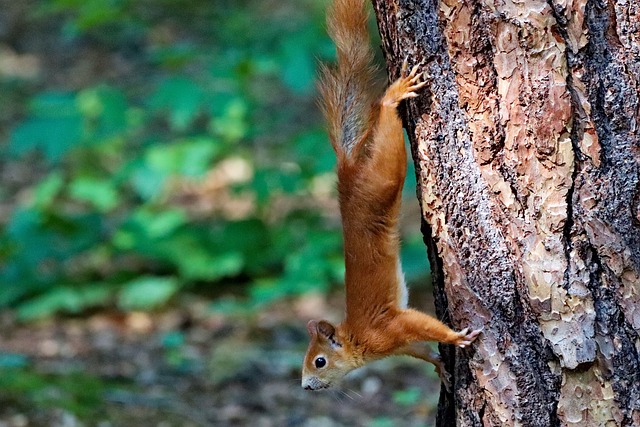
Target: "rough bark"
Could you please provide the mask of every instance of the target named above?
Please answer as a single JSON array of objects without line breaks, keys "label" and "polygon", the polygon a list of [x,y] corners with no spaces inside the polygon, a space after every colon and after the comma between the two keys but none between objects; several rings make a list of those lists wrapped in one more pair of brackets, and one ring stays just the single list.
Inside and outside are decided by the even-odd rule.
[{"label": "rough bark", "polygon": [[405,122],[411,142],[424,223],[423,229],[435,279],[438,315],[456,327],[484,327],[484,332],[471,350],[441,349],[455,380],[454,393],[441,395],[438,417],[439,426],[640,426],[640,102],[640,1],[624,0],[373,0],[390,77],[397,77],[403,58],[409,57],[411,63],[423,62],[427,86],[421,96],[406,104]]}]

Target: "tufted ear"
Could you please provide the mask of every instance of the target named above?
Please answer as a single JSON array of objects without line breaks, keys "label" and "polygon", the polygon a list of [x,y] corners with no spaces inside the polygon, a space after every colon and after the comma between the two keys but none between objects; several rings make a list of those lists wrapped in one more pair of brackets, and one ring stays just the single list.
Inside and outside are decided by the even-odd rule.
[{"label": "tufted ear", "polygon": [[323,320],[317,323],[317,330],[318,334],[325,338],[325,339],[331,343],[331,345],[334,349],[342,347],[342,343],[337,340],[336,333],[336,329],[334,325],[326,321]]},{"label": "tufted ear", "polygon": [[310,320],[307,324],[307,330],[309,334],[311,337],[315,337],[317,335],[318,331],[318,323],[314,320]]},{"label": "tufted ear", "polygon": [[317,325],[317,331],[327,339],[332,340],[332,342],[335,334],[335,327],[330,323],[324,320],[321,320]]}]

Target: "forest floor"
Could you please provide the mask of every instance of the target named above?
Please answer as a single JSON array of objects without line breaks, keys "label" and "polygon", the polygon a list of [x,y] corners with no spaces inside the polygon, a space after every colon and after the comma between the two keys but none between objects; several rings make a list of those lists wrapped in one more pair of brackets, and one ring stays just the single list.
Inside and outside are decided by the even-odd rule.
[{"label": "forest floor", "polygon": [[310,392],[300,388],[300,366],[308,339],[304,325],[309,318],[326,317],[338,320],[341,314],[328,307],[340,307],[340,296],[328,303],[324,296],[310,295],[292,301],[279,303],[252,315],[223,315],[210,312],[210,303],[200,297],[186,296],[170,309],[154,313],[115,313],[99,312],[77,317],[57,318],[23,325],[9,312],[0,315],[0,427],[47,426],[315,426],[320,427],[343,426],[385,427],[390,426],[432,426],[439,392],[439,383],[431,365],[407,358],[389,358],[356,371],[338,388],[332,391]]}]

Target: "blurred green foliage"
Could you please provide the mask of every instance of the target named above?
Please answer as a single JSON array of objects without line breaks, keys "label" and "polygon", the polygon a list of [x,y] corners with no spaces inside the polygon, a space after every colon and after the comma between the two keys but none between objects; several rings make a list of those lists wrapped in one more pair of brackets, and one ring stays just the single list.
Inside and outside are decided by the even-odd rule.
[{"label": "blurred green foliage", "polygon": [[[39,71],[28,76],[0,74],[5,101],[0,103],[0,121],[10,124],[0,147],[0,167],[24,170],[28,177],[13,185],[0,183],[0,204],[9,214],[0,220],[0,307],[15,306],[21,319],[32,319],[58,312],[76,313],[93,306],[115,305],[125,310],[156,308],[184,290],[215,290],[219,284],[235,286],[247,296],[239,306],[248,307],[311,290],[327,291],[331,285],[340,282],[343,270],[340,229],[335,209],[326,205],[333,193],[333,158],[315,102],[314,78],[317,60],[332,60],[334,49],[324,30],[325,0],[236,0],[205,2],[190,0],[44,0],[14,4],[30,32],[16,52],[40,56]],[[424,249],[419,238],[410,238],[404,252],[409,278],[425,273]],[[238,309],[237,299],[218,301],[217,309]],[[58,55],[72,64],[55,65]]]},{"label": "blurred green foliage", "polygon": [[28,369],[18,368],[7,368],[0,366],[0,387],[3,391],[3,404],[14,404],[13,398],[19,406],[27,406],[45,408],[58,408],[66,410],[82,417],[91,418],[101,413],[104,400],[103,396],[107,391],[116,390],[119,384],[111,384],[103,379],[85,374],[76,372],[64,375],[49,375],[38,373]]},{"label": "blurred green foliage", "polygon": [[422,397],[421,390],[417,387],[412,387],[407,389],[394,391],[392,397],[394,402],[398,405],[407,407],[412,406],[418,403]]}]

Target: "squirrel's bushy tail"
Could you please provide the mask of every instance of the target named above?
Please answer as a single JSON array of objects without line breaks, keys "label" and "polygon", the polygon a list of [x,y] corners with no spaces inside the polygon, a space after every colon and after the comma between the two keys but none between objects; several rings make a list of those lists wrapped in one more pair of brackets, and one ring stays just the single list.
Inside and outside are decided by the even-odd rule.
[{"label": "squirrel's bushy tail", "polygon": [[367,28],[368,14],[365,0],[334,0],[327,16],[328,33],[336,44],[338,64],[336,68],[322,67],[319,85],[322,105],[329,127],[330,139],[339,160],[343,160],[343,156],[348,157],[356,150],[367,137],[367,130],[371,129],[372,111],[374,100],[373,86],[376,69],[372,64],[373,54],[370,45],[369,33]]}]

